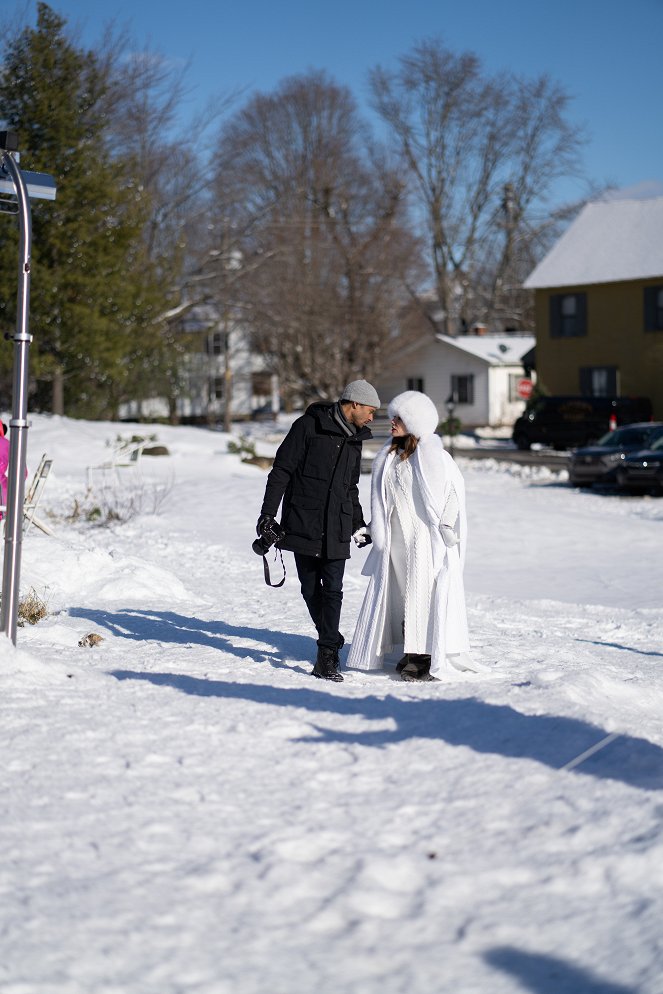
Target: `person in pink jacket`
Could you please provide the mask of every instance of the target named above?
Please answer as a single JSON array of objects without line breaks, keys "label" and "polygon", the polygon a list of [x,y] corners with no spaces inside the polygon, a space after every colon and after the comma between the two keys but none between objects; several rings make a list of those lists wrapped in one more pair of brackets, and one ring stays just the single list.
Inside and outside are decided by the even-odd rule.
[{"label": "person in pink jacket", "polygon": [[[7,502],[8,476],[7,478],[9,460],[10,446],[9,440],[6,436],[7,431],[7,427],[5,423],[0,420],[0,479],[1,501],[2,508],[6,508]],[[0,520],[3,520],[4,510],[0,512]],[[26,467],[25,477],[29,475]]]},{"label": "person in pink jacket", "polygon": [[[6,426],[4,422],[0,422],[0,475],[1,503],[3,507],[6,507],[8,481],[7,476],[9,457],[9,442],[6,436]],[[0,520],[2,517],[2,512],[0,512]]]}]

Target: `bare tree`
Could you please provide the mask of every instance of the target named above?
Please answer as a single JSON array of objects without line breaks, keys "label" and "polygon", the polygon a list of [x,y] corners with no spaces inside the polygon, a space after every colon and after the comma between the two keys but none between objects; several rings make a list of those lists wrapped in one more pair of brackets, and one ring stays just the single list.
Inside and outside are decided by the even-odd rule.
[{"label": "bare tree", "polygon": [[256,346],[270,356],[287,395],[335,397],[345,381],[354,375],[372,376],[380,365],[406,275],[412,275],[418,263],[418,247],[407,230],[405,192],[396,172],[370,147],[369,136],[358,117],[352,94],[318,71],[284,80],[272,94],[255,96],[229,121],[220,138],[218,201],[240,235],[244,272],[234,303],[253,332]]},{"label": "bare tree", "polygon": [[214,131],[236,98],[237,92],[210,97],[205,106],[184,125],[184,110],[190,91],[187,81],[190,63],[175,64],[148,46],[136,46],[126,30],[110,24],[98,49],[109,81],[105,110],[114,154],[126,161],[136,201],[143,206],[145,251],[161,290],[151,325],[141,329],[141,335],[152,343],[142,362],[131,364],[134,375],[127,380],[127,400],[160,394],[167,398],[171,417],[175,421],[177,400],[184,388],[183,369],[191,345],[181,333],[181,320],[191,309],[206,301],[206,292],[197,279],[208,258],[207,213],[212,176],[211,155]]},{"label": "bare tree", "polygon": [[376,68],[369,74],[374,106],[391,131],[413,181],[429,248],[428,254],[443,315],[441,331],[454,332],[452,315],[465,325],[470,318],[491,317],[498,311],[506,276],[512,271],[515,258],[525,258],[536,241],[529,236],[538,227],[531,224],[531,210],[547,198],[556,179],[577,171],[581,131],[567,122],[568,97],[545,77],[530,82],[506,73],[489,76],[475,54],[450,52],[439,40],[422,42],[401,59],[397,72]]},{"label": "bare tree", "polygon": [[110,82],[106,95],[105,111],[115,154],[131,163],[137,197],[149,202],[145,236],[150,255],[177,266],[178,251],[180,265],[196,267],[200,259],[187,263],[189,251],[195,256],[197,239],[193,239],[194,248],[182,253],[189,241],[188,234],[196,229],[206,210],[205,194],[211,179],[210,153],[213,141],[213,130],[238,96],[236,92],[211,96],[205,106],[184,123],[185,109],[191,90],[187,80],[191,63],[176,64],[147,45],[140,47],[133,42],[126,29],[117,29],[112,22],[106,29],[98,50]]},{"label": "bare tree", "polygon": [[562,176],[577,174],[578,155],[582,140],[579,130],[566,120],[569,98],[560,87],[545,76],[532,80],[517,78],[513,80],[511,98],[513,126],[513,140],[507,165],[508,177],[502,188],[498,209],[500,216],[491,227],[495,237],[486,241],[483,264],[484,275],[485,313],[505,325],[533,323],[531,294],[522,290],[522,282],[568,221],[583,206],[581,201],[550,208],[547,203],[554,182]]}]

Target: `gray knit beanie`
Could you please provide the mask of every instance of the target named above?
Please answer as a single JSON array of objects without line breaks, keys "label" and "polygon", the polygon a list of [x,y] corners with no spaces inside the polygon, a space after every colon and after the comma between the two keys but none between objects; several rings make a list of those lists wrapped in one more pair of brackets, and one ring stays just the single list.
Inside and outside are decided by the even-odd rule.
[{"label": "gray knit beanie", "polygon": [[364,379],[360,379],[351,382],[346,385],[341,395],[340,401],[353,401],[359,404],[376,408],[380,408],[380,399],[374,387]]}]

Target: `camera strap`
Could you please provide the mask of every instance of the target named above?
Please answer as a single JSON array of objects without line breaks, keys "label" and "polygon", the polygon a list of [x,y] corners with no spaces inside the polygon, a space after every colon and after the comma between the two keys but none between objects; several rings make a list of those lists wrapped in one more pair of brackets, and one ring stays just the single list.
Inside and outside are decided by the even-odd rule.
[{"label": "camera strap", "polygon": [[280,581],[276,583],[272,583],[270,575],[269,565],[267,560],[267,556],[263,554],[263,563],[264,575],[266,584],[272,587],[280,587],[284,584],[286,576],[286,571],[281,550],[275,546],[275,551],[274,560],[276,563],[276,552],[280,556],[281,562],[281,566],[283,570],[283,576]]}]

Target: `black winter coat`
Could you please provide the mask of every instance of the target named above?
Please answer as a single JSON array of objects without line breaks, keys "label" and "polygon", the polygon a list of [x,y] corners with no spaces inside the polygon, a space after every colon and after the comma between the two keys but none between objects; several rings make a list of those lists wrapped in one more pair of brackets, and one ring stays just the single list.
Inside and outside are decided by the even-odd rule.
[{"label": "black winter coat", "polygon": [[277,516],[279,505],[283,499],[281,524],[286,534],[280,545],[282,549],[314,556],[325,556],[331,559],[347,559],[350,555],[350,543],[353,532],[365,524],[358,495],[362,442],[373,437],[367,427],[359,429],[355,435],[347,436],[333,417],[334,404],[316,403],[309,406],[304,415],[296,420],[277,451],[267,482],[261,513]]}]

